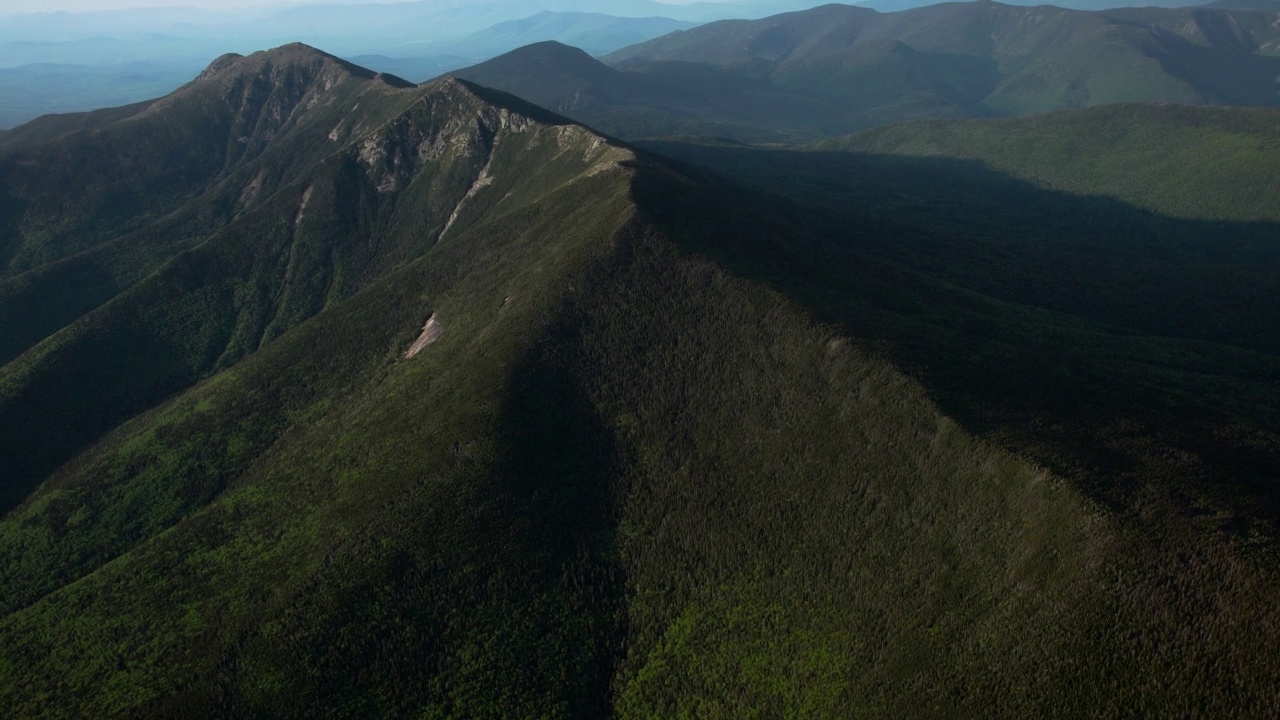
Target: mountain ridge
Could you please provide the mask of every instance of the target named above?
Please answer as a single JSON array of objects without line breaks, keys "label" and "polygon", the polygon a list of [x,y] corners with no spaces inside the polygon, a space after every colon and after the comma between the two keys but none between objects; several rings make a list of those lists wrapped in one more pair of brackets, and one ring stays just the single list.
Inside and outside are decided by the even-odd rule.
[{"label": "mountain ridge", "polygon": [[[14,309],[0,318],[17,324],[20,306],[66,308],[67,301],[40,301],[47,294],[65,296],[58,279],[95,274],[102,278],[71,293],[82,297],[67,309],[78,314],[116,293],[170,293],[200,277],[190,253],[214,263],[221,253],[231,260],[239,250],[208,251],[233,240],[236,223],[259,223],[265,209],[293,205],[293,228],[276,226],[268,231],[284,255],[253,260],[254,273],[273,273],[285,284],[329,279],[325,285],[287,292],[257,290],[230,306],[219,307],[216,295],[204,298],[210,318],[223,317],[208,328],[228,347],[215,352],[213,347],[174,355],[186,360],[168,365],[171,378],[152,388],[145,378],[164,362],[140,373],[134,399],[101,418],[67,406],[66,425],[74,428],[87,421],[98,431],[163,395],[179,377],[193,378],[244,355],[362,283],[359,278],[404,252],[412,258],[476,210],[469,201],[492,182],[480,150],[529,122],[552,122],[551,127],[568,127],[567,122],[514,98],[449,78],[418,88],[393,87],[372,73],[352,74],[334,58],[296,45],[276,54],[218,64],[213,73],[116,125],[123,133],[159,122],[175,128],[188,121],[203,135],[207,116],[190,115],[192,109],[220,105],[226,123],[213,126],[227,135],[225,152],[212,145],[201,182],[211,182],[212,191],[179,226],[201,234],[173,245],[173,219],[142,227],[122,226],[121,240],[133,248],[126,254],[113,238],[100,248],[73,245],[64,256],[54,250],[11,269],[0,293],[0,301]],[[331,184],[355,171],[348,163],[358,162],[374,196],[401,191],[414,183],[425,162],[440,167],[460,148],[469,148],[458,158],[471,169],[442,183],[419,200],[442,215],[428,237],[404,237],[405,248],[351,249],[350,268],[331,257],[307,272],[296,271],[297,234],[317,211],[306,203],[324,182],[303,186],[298,176],[317,172]],[[73,316],[52,312],[44,325],[25,317],[26,331],[10,333],[9,357],[27,350],[7,369],[10,380],[46,363],[74,362],[75,349],[30,345]],[[11,434],[4,475],[20,486],[47,464],[39,448]],[[442,127],[420,126],[425,113],[448,117],[450,107],[472,108],[476,119],[451,121]],[[8,414],[20,415],[34,403],[56,403],[22,395],[8,395]],[[334,108],[339,98],[380,105],[353,116]],[[83,326],[76,336],[73,327],[51,337],[76,346],[90,341]],[[152,332],[177,319],[176,309],[161,314]],[[516,176],[501,183],[514,193],[523,187]],[[72,137],[99,143],[98,129]],[[122,312],[118,297],[98,312]],[[40,247],[58,247],[60,240],[40,237]],[[149,260],[137,265],[121,261],[131,255]],[[85,217],[98,218],[96,205],[90,205]],[[173,202],[191,201],[186,193],[178,192]],[[62,452],[74,447],[76,440],[63,440]],[[7,248],[21,260],[22,245]],[[285,67],[276,64],[281,55],[290,58]],[[331,127],[335,111],[342,120]]]},{"label": "mountain ridge", "polygon": [[[575,118],[624,138],[669,135],[723,135],[742,140],[797,141],[841,134],[912,119],[1026,115],[1055,110],[1121,102],[1174,102],[1187,104],[1275,106],[1280,100],[1274,78],[1280,74],[1280,35],[1274,14],[1199,8],[1176,10],[1149,8],[1092,12],[986,3],[945,3],[891,14],[838,3],[758,20],[714,22],[611,53],[602,60],[622,74],[606,77],[596,68],[597,97],[574,107]],[[531,79],[501,67],[515,62],[502,57],[453,74],[485,79],[485,83],[550,104],[560,99],[553,89],[582,82],[571,68]],[[711,100],[700,105],[686,95],[694,83]],[[610,97],[634,95],[642,87],[644,103],[627,103]],[[791,118],[780,107],[790,102],[808,108]]]},{"label": "mountain ridge", "polygon": [[[936,267],[938,252],[994,259],[1021,235],[970,223],[955,231],[770,197],[610,138],[518,98],[452,78],[410,89],[347,74],[310,54],[294,66],[238,60],[148,114],[0,152],[0,201],[18,200],[0,292],[0,323],[56,301],[70,307],[0,367],[0,442],[5,509],[0,524],[0,709],[18,717],[391,716],[547,717],[688,715],[845,717],[852,706],[887,717],[955,711],[957,716],[1267,714],[1277,709],[1272,538],[1241,546],[1221,527],[1250,521],[1190,492],[1213,484],[1211,470],[1267,469],[1264,396],[1233,402],[1272,359],[1142,333],[1143,324],[1114,324],[1048,265],[1000,296],[981,284],[1010,265]],[[987,175],[984,181],[1065,223],[1041,252],[1086,248],[1102,267],[1130,268],[1154,236],[1160,268],[1188,267],[1134,211]],[[139,195],[167,202],[159,221],[139,202],[101,242],[40,233],[61,202],[105,223],[92,201],[99,178],[68,162],[84,147],[114,149],[95,161],[139,175]],[[1099,456],[1079,463],[1064,425],[1119,398],[1158,416],[1198,417],[1221,447],[1183,447],[1122,414],[1083,447]],[[1002,435],[939,408],[964,409],[957,387],[1011,406],[1019,424],[1047,434],[1051,462],[1033,463]],[[196,156],[173,198],[151,191],[177,150]],[[88,298],[63,263],[120,285]],[[1139,238],[1089,236],[1116,217]],[[1039,284],[1066,308],[1014,291]],[[1219,378],[1212,389],[1183,394],[1204,374]],[[1179,235],[1233,230],[1186,222]],[[863,173],[903,168],[858,157]],[[142,277],[122,276],[112,262],[148,269]],[[1125,274],[1140,297],[1150,278]]]}]

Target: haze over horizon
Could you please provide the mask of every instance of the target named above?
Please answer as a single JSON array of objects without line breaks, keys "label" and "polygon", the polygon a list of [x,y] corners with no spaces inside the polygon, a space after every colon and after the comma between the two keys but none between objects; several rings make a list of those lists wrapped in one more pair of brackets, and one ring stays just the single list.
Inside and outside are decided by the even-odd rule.
[{"label": "haze over horizon", "polygon": [[46,114],[74,112],[133,103],[167,94],[196,76],[211,60],[228,53],[249,54],[297,41],[377,70],[420,82],[532,43],[554,39],[598,55],[701,23],[733,17],[757,17],[818,4],[816,0],[510,0],[467,2],[460,0],[347,0],[39,0],[4,0],[0,10],[0,131]]},{"label": "haze over horizon", "polygon": [[[180,0],[7,0],[0,4],[0,18],[7,15],[70,12],[77,13],[156,8],[177,9],[191,8],[209,10],[229,10],[242,8],[287,7],[303,5],[344,5],[349,6],[370,5],[421,4],[421,0],[197,0],[193,2],[184,2]],[[698,3],[726,3],[734,0],[653,0],[662,4],[683,5]],[[466,3],[443,1],[435,3],[442,7],[456,7]]]},{"label": "haze over horizon", "polygon": [[[191,8],[221,10],[255,7],[296,5],[305,3],[286,0],[202,0],[198,2],[175,2],[171,0],[10,0],[0,5],[0,17],[19,14],[36,14],[66,12],[82,13],[140,9],[171,8]],[[358,4],[361,0],[352,0],[351,4]]]}]

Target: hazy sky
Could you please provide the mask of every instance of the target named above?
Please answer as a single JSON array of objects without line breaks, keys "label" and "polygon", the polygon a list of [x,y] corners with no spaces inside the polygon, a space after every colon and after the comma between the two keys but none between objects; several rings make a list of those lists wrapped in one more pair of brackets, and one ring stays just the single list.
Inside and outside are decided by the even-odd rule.
[{"label": "hazy sky", "polygon": [[[0,0],[0,14],[35,12],[111,10],[133,8],[190,6],[221,9],[254,6],[296,4],[277,0],[87,0]],[[345,4],[358,4],[375,0],[346,0]]]},{"label": "hazy sky", "polygon": [[[327,3],[356,4],[386,4],[404,0],[0,0],[0,15],[16,13],[35,12],[72,11],[78,12],[87,11],[153,7],[174,7],[179,6],[221,9],[256,6]],[[687,4],[696,0],[657,0],[671,4]]]}]

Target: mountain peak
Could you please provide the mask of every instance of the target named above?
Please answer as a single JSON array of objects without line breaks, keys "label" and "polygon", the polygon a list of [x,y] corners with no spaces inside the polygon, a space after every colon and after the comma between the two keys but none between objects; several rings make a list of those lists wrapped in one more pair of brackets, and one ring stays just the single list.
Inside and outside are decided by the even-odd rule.
[{"label": "mountain peak", "polygon": [[555,40],[547,40],[527,45],[512,52],[556,52],[574,56],[585,55],[590,56],[580,49]]},{"label": "mountain peak", "polygon": [[582,102],[583,98],[594,95],[625,80],[624,76],[579,48],[552,41],[545,41],[523,47],[452,74],[486,87],[497,88],[521,87],[519,95],[556,112],[563,112]]},{"label": "mountain peak", "polygon": [[245,56],[235,53],[228,53],[218,57],[209,64],[195,79],[196,82],[200,82],[215,76],[232,66],[238,61],[243,59]]},{"label": "mountain peak", "polygon": [[260,76],[275,80],[290,70],[302,70],[309,76],[334,81],[347,78],[370,80],[381,78],[392,86],[406,86],[411,84],[393,76],[379,74],[300,42],[295,42],[249,55],[227,54],[215,59],[197,78],[197,82],[224,81],[237,77]]},{"label": "mountain peak", "polygon": [[302,43],[293,43],[249,55],[227,54],[216,59],[191,83],[152,104],[134,117],[139,119],[154,118],[177,106],[200,107],[203,113],[228,111],[227,121],[233,128],[233,157],[254,158],[275,138],[319,115],[341,115],[340,102],[351,108],[366,94],[392,95],[417,86],[394,76],[381,74],[356,65]]},{"label": "mountain peak", "polygon": [[564,64],[584,66],[595,66],[601,63],[582,49],[553,40],[548,40],[523,46],[498,57],[494,60],[503,59],[514,61],[524,61],[535,58]]}]

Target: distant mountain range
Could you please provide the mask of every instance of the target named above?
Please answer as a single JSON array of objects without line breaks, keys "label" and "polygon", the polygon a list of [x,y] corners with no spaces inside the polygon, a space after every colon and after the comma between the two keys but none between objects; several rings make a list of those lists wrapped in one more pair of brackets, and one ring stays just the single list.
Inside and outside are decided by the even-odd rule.
[{"label": "distant mountain range", "polygon": [[1210,8],[1222,9],[1260,10],[1269,11],[1280,11],[1280,0],[1214,0],[1216,1],[1205,5]]},{"label": "distant mountain range", "polygon": [[815,126],[829,125],[840,130],[838,111],[829,99],[819,94],[783,89],[765,79],[724,72],[709,66],[686,63],[671,63],[653,66],[648,72],[618,71],[577,49],[550,42],[528,46],[472,67],[455,71],[451,74],[486,86],[501,88],[624,139],[670,135],[722,135],[746,140],[771,141],[797,135],[823,135]]},{"label": "distant mountain range", "polygon": [[663,17],[647,17],[631,18],[592,13],[560,13],[544,12],[527,18],[504,22],[443,45],[453,54],[492,57],[512,49],[535,43],[552,40],[577,47],[593,55],[601,55],[669,33],[694,27],[694,23]]},{"label": "distant mountain range", "polygon": [[165,95],[189,81],[192,75],[190,68],[181,63],[175,64],[142,62],[109,67],[63,64],[39,64],[0,69],[0,97],[7,99],[0,107],[0,128],[11,128],[46,114],[74,112],[133,103]]},{"label": "distant mountain range", "polygon": [[216,11],[191,8],[171,8],[73,13],[34,13],[5,15],[0,27],[0,42],[63,42],[105,37],[134,38],[156,34],[189,39],[260,42],[283,36],[322,40],[340,51],[383,50],[405,41],[447,41],[503,23],[546,13],[599,14],[630,18],[662,17],[683,22],[699,23],[728,18],[753,18],[810,7],[813,0],[756,0],[673,4],[644,0],[489,0],[463,2],[455,0],[420,0],[412,2],[360,4],[325,3]]},{"label": "distant mountain range", "polygon": [[172,90],[224,52],[246,52],[302,40],[376,68],[422,81],[533,42],[555,39],[603,53],[699,22],[730,17],[758,17],[806,5],[790,0],[669,5],[648,0],[614,0],[605,3],[568,0],[457,2],[450,0],[420,0],[416,2],[347,5],[326,3],[313,5],[219,11],[190,8],[167,8],[79,13],[6,14],[0,22],[0,69],[49,77],[48,85],[13,75],[0,76],[0,130],[34,118],[42,112],[71,112],[140,101]]},{"label": "distant mountain range", "polygon": [[392,57],[373,55],[354,56],[351,60],[365,66],[399,75],[418,82],[438,77],[446,72],[472,64],[479,59],[488,59],[520,47],[546,41],[554,41],[578,47],[591,54],[603,54],[675,31],[694,27],[693,23],[658,17],[642,18],[627,18],[591,13],[555,13],[545,12],[531,17],[502,23],[456,40],[420,44],[402,50],[407,54],[422,53],[416,57]]},{"label": "distant mountain range", "polygon": [[[0,44],[0,100],[0,129],[12,127],[47,113],[74,112],[141,101],[171,92],[208,64],[209,59],[226,51],[226,43],[215,36],[194,41],[178,36],[152,34],[136,38],[95,37],[71,42],[13,42]],[[693,23],[658,17],[620,17],[591,13],[542,13],[443,41],[383,43],[384,49],[397,55],[356,55],[348,58],[362,65],[420,82],[537,41],[554,40],[569,43],[602,54],[676,30],[693,27]],[[236,43],[246,53],[256,47],[255,42],[241,38]]]},{"label": "distant mountain range", "polygon": [[512,92],[623,137],[668,134],[721,135],[749,140],[817,137],[917,118],[1018,115],[1119,102],[1162,101],[1190,104],[1280,105],[1280,13],[1259,11],[1136,9],[1089,13],[1044,6],[1029,8],[979,2],[938,5],[891,14],[838,4],[754,21],[720,21],[627,48],[603,58],[604,63],[551,46],[528,47],[456,74]]},{"label": "distant mountain range", "polygon": [[[0,128],[33,118],[40,110],[67,111],[134,102],[169,89],[226,50],[244,52],[299,39],[371,67],[419,82],[535,42],[556,41],[600,55],[637,43],[606,60],[615,67],[652,75],[596,89],[601,98],[646,85],[645,112],[633,102],[626,115],[648,118],[630,128],[608,127],[609,108],[576,108],[576,117],[629,137],[636,131],[721,133],[751,139],[825,136],[910,118],[1026,113],[1117,101],[1163,100],[1196,103],[1271,104],[1276,98],[1277,11],[1121,9],[1093,15],[1046,7],[1020,8],[986,2],[936,5],[901,13],[877,14],[866,8],[832,5],[750,22],[736,21],[646,45],[642,42],[700,23],[731,17],[756,17],[808,3],[709,3],[678,5],[628,0],[607,5],[570,1],[531,5],[503,0],[479,4],[421,2],[366,6],[321,5],[233,14],[175,11],[12,16],[0,28],[0,66],[43,65],[48,87],[13,76],[0,77]],[[718,97],[706,107],[689,107],[689,92]],[[778,115],[762,128],[754,120],[761,109]],[[543,102],[553,107],[573,100],[546,96]],[[498,70],[485,69],[486,77],[499,86]],[[563,67],[568,82],[581,68]],[[804,108],[799,113],[777,106],[789,103]],[[746,86],[729,74],[757,81]],[[671,62],[698,63],[698,71]]]}]

